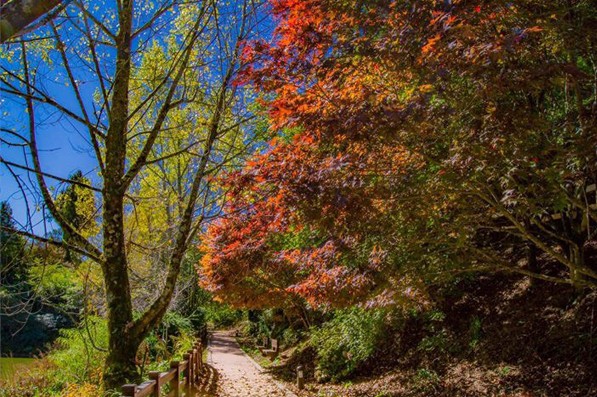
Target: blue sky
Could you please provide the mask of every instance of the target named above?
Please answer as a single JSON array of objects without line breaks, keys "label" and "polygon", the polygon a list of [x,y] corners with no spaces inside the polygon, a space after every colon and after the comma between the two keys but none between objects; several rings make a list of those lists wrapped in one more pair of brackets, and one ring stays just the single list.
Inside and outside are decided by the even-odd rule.
[{"label": "blue sky", "polygon": [[[37,137],[41,164],[43,169],[49,173],[66,178],[76,170],[80,170],[91,178],[96,179],[96,162],[85,139],[81,136],[80,127],[64,120],[58,120],[41,107],[36,107]],[[27,219],[27,203],[34,217],[35,231],[41,232],[43,227],[40,204],[36,199],[36,195],[29,193],[26,200],[19,184],[12,173],[4,166],[0,166],[0,200],[5,200],[9,202],[13,210],[13,216],[20,224],[25,224]],[[25,110],[24,100],[2,93],[1,100],[2,118],[0,122],[0,128],[14,130],[24,135],[28,136],[28,116]],[[31,166],[28,149],[21,147],[12,147],[2,141],[0,151],[3,158],[14,163]],[[58,101],[70,107],[74,105],[73,96],[68,88],[62,84],[56,84],[46,81],[47,89]],[[13,167],[12,171],[20,178],[21,185],[33,190],[37,186],[27,171]],[[61,183],[50,178],[46,178],[47,184],[60,190]],[[20,141],[3,133],[1,137],[15,143]]]},{"label": "blue sky", "polygon": [[[97,187],[102,182],[98,176],[98,166],[88,136],[88,132],[85,126],[59,114],[52,106],[36,104],[35,111],[37,138],[42,168],[45,172],[65,178],[77,170],[81,170]],[[33,47],[27,52],[31,69],[36,71],[40,86],[47,95],[80,116],[81,111],[65,71],[58,67],[61,62],[59,53],[54,47],[53,40],[29,41],[26,46]],[[28,172],[13,167],[12,171],[17,175],[18,181],[5,165],[0,165],[0,200],[7,200],[11,205],[15,219],[29,230],[44,234],[44,226],[41,203],[36,192],[36,182]],[[93,114],[93,93],[99,89],[98,79],[84,67],[85,49],[81,50],[79,44],[82,35],[75,30],[70,31],[66,45],[69,56],[77,66],[74,70],[87,112]],[[0,93],[1,118],[0,128],[15,131],[28,136],[28,119],[24,100],[5,93]],[[16,43],[1,46],[0,66],[8,70],[18,72],[22,69],[22,57],[20,53],[20,44]],[[31,166],[28,150],[22,147],[13,147],[2,141],[0,151],[3,158],[14,163]],[[115,13],[115,1],[106,0],[102,2],[90,2],[94,7],[92,11],[94,17],[103,20],[116,32],[117,23],[109,16]],[[59,18],[55,20],[59,30],[77,25],[81,27],[81,20],[77,9],[72,5],[66,8],[70,19]],[[107,46],[97,46],[98,52],[106,58],[106,75],[110,76],[114,56],[113,49]],[[44,37],[52,34],[50,26],[46,25],[25,36],[27,40],[37,37]],[[139,10],[136,26],[142,25],[150,16],[143,13],[144,0],[135,3]],[[256,34],[266,36],[272,30],[272,21],[266,20],[262,23],[263,31]],[[234,1],[225,4],[221,10],[224,19],[227,11],[234,12]],[[47,184],[61,190],[64,184],[50,178],[45,178]],[[3,131],[2,139],[18,143],[18,139],[11,137]],[[34,215],[32,224],[26,224],[28,210]],[[146,38],[142,35],[137,38],[137,44]],[[46,63],[48,59],[52,61],[54,66],[48,67]],[[51,48],[44,48],[44,43],[49,43]],[[158,40],[164,40],[165,36],[160,34]],[[27,194],[23,194],[22,187],[26,187]],[[155,1],[158,6],[164,1]],[[46,224],[52,228],[51,222]]]}]

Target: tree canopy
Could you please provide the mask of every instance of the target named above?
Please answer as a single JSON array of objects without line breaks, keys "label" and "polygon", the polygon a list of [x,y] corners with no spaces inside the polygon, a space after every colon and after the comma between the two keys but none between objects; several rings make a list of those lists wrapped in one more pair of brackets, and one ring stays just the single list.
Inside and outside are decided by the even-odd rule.
[{"label": "tree canopy", "polygon": [[[281,296],[303,298],[315,305],[340,305],[357,300],[377,305],[427,302],[425,287],[464,272],[482,271],[518,273],[553,282],[595,288],[597,269],[583,259],[586,243],[595,237],[596,205],[595,196],[596,130],[594,62],[596,9],[594,1],[449,2],[351,1],[272,1],[278,22],[275,42],[256,41],[243,53],[249,64],[243,80],[264,89],[275,135],[268,150],[252,158],[243,169],[229,174],[224,182],[231,186],[226,218],[211,226],[205,240],[202,270],[204,283],[223,299],[242,305],[270,304]],[[543,255],[555,266],[549,270],[533,268],[535,256]]]}]

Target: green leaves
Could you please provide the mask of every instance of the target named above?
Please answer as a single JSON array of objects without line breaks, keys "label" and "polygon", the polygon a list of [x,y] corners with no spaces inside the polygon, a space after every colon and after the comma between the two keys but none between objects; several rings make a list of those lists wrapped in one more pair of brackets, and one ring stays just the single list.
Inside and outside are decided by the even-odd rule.
[{"label": "green leaves", "polygon": [[359,365],[372,356],[381,339],[384,338],[384,330],[385,312],[381,310],[365,310],[361,308],[354,308],[336,312],[333,319],[325,324],[320,328],[311,330],[311,344],[317,350],[318,362],[317,369],[321,372],[322,378],[330,378],[335,381],[340,380],[347,377],[355,371]]}]

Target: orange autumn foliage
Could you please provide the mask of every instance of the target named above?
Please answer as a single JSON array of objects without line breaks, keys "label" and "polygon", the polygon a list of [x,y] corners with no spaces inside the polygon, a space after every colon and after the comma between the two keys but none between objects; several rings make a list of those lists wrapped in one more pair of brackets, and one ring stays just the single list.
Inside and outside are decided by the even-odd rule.
[{"label": "orange autumn foliage", "polygon": [[[226,209],[227,217],[212,226],[204,237],[201,271],[204,286],[230,303],[248,307],[279,306],[286,299],[304,299],[312,305],[341,305],[357,302],[379,305],[427,302],[425,286],[455,273],[490,267],[497,270],[520,271],[499,261],[505,250],[550,233],[530,228],[526,237],[500,231],[504,218],[534,223],[537,211],[553,212],[562,193],[559,185],[572,176],[562,164],[576,162],[575,183],[588,184],[595,169],[595,115],[590,113],[589,100],[577,102],[578,110],[563,105],[560,99],[572,75],[583,88],[576,94],[590,96],[590,79],[580,66],[567,63],[569,47],[576,44],[558,18],[544,16],[567,13],[559,5],[530,0],[521,2],[449,1],[402,2],[386,0],[373,2],[314,0],[273,0],[272,5],[277,27],[274,43],[254,42],[243,52],[252,65],[244,71],[242,83],[250,83],[271,95],[268,105],[272,128],[280,133],[266,153],[260,154],[223,182],[230,190]],[[590,29],[594,17],[578,22],[586,40],[597,43],[596,33]],[[582,127],[579,134],[567,137],[560,126],[569,122]],[[575,152],[562,142],[575,138]],[[588,50],[579,44],[578,56]]]}]

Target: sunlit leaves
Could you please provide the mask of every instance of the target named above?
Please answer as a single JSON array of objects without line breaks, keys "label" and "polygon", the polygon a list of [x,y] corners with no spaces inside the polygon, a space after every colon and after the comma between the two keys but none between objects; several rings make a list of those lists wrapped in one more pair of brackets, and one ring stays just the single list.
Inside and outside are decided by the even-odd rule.
[{"label": "sunlit leaves", "polygon": [[[504,251],[543,239],[554,245],[567,239],[554,224],[541,224],[547,214],[572,208],[563,186],[573,180],[581,186],[590,183],[594,165],[594,116],[589,116],[591,85],[585,66],[597,37],[589,25],[597,17],[586,2],[574,3],[581,17],[572,23],[569,8],[558,2],[548,4],[531,0],[520,3],[497,2],[489,6],[482,2],[417,2],[379,1],[369,7],[360,2],[296,1],[272,1],[278,23],[276,43],[255,42],[243,54],[251,63],[243,78],[275,96],[269,103],[272,129],[297,131],[289,140],[285,132],[271,143],[273,149],[249,162],[243,171],[229,176],[231,191],[229,217],[210,230],[203,267],[206,271],[205,281],[222,297],[239,292],[243,281],[266,273],[259,287],[271,291],[268,282],[278,281],[275,290],[298,295],[314,304],[342,304],[347,298],[392,303],[407,295],[413,302],[425,302],[424,284],[443,280],[458,272],[478,269],[519,270],[504,259]],[[279,244],[280,235],[312,230],[319,238],[296,244]],[[557,260],[557,254],[546,245],[541,248]],[[575,81],[582,87],[573,94],[569,87]],[[220,272],[235,276],[229,284]],[[570,54],[576,54],[574,65],[569,65]],[[531,221],[545,228],[526,227]],[[572,266],[560,257],[563,267]]]}]

